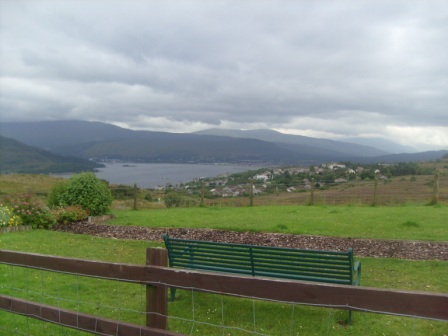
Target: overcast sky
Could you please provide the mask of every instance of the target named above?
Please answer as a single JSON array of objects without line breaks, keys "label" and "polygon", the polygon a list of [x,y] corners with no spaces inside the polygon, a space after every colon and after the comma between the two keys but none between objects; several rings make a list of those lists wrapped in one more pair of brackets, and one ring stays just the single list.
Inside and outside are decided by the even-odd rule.
[{"label": "overcast sky", "polygon": [[191,132],[211,128],[254,129],[268,128],[287,133],[334,139],[346,137],[381,137],[422,150],[448,148],[448,0],[298,1],[233,1],[63,0],[0,0],[0,115],[2,121],[77,119],[106,122],[127,128],[175,132]]}]

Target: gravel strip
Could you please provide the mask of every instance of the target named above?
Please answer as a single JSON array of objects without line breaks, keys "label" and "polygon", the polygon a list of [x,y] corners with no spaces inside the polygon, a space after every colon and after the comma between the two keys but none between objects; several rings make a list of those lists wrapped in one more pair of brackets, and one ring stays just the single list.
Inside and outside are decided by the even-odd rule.
[{"label": "gravel strip", "polygon": [[347,238],[271,233],[241,232],[208,229],[172,228],[150,228],[135,226],[120,226],[82,222],[54,226],[53,230],[79,234],[84,234],[107,238],[118,239],[158,241],[162,241],[162,234],[167,233],[171,236],[177,238],[201,240],[233,243],[308,249],[322,250],[345,251],[352,247],[356,256],[387,258],[396,258],[414,260],[448,260],[448,242],[439,242],[369,239]]}]

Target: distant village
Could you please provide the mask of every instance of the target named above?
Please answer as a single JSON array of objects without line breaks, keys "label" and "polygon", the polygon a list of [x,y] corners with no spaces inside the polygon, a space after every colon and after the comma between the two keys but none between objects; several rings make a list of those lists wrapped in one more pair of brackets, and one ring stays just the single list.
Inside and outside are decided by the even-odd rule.
[{"label": "distant village", "polygon": [[330,185],[346,183],[350,181],[372,179],[381,179],[385,180],[389,177],[382,173],[382,169],[386,170],[390,165],[383,164],[379,165],[361,166],[359,165],[355,167],[340,163],[326,163],[318,165],[307,167],[300,166],[296,167],[284,167],[266,168],[255,171],[251,171],[243,173],[222,175],[214,178],[207,178],[197,179],[173,188],[186,190],[191,193],[196,192],[201,188],[206,189],[208,196],[221,197],[235,197],[247,195],[251,193],[255,195],[262,193],[277,191],[297,192],[310,190],[312,188],[324,188]]}]

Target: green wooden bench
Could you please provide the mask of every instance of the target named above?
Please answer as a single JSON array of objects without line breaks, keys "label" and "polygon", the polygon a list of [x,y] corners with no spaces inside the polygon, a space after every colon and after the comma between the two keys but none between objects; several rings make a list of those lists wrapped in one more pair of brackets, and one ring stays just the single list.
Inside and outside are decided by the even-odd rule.
[{"label": "green wooden bench", "polygon": [[[168,252],[169,266],[187,269],[229,273],[251,276],[268,277],[348,285],[360,285],[361,271],[360,261],[354,262],[353,251],[350,247],[347,252],[326,251],[260,246],[203,241],[172,238],[164,233],[163,238]],[[171,302],[175,297],[175,288],[171,288]],[[349,315],[349,324],[352,320],[352,314],[350,310]]]}]

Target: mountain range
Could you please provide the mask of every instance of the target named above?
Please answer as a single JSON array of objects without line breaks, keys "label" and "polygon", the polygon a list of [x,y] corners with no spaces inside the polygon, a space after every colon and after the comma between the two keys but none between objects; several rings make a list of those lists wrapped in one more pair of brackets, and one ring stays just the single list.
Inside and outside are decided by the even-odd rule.
[{"label": "mountain range", "polygon": [[257,130],[247,131],[214,129],[193,133],[176,133],[130,130],[106,123],[82,121],[71,121],[11,122],[0,122],[0,135],[57,155],[102,161],[113,160],[120,160],[128,162],[169,163],[220,163],[294,165],[306,165],[334,161],[371,162],[390,162],[432,160],[437,159],[448,153],[448,151],[436,151],[419,153],[393,154],[374,147],[346,142],[284,134],[270,130]]},{"label": "mountain range", "polygon": [[6,137],[0,136],[0,173],[19,173],[36,174],[59,173],[71,172],[92,171],[93,169],[102,167],[105,165],[80,158],[56,154],[42,149],[26,145],[16,140]]}]

